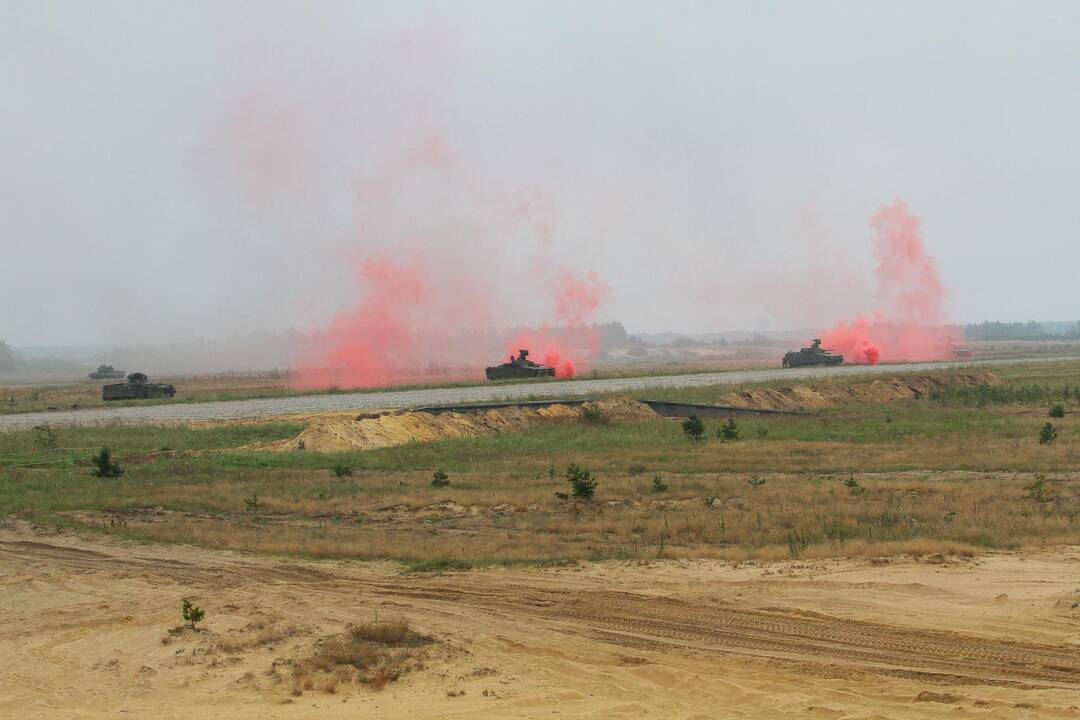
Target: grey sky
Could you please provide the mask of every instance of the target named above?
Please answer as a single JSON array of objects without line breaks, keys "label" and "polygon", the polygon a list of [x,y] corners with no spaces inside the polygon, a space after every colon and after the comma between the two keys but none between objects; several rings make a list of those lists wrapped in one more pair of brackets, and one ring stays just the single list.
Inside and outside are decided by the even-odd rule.
[{"label": "grey sky", "polygon": [[[499,289],[495,323],[538,322],[547,301],[531,276],[538,261],[602,274],[611,291],[597,319],[620,319],[632,330],[701,330],[829,324],[871,305],[870,215],[900,196],[921,219],[928,250],[939,262],[953,320],[1073,319],[1079,315],[1080,203],[1076,200],[1080,147],[1080,3],[573,2],[347,3],[7,2],[0,10],[0,334],[14,344],[159,342],[258,330],[318,328],[357,297],[350,261],[376,248],[402,254],[413,231],[441,237],[433,265],[485,272]],[[357,193],[394,175],[401,155],[432,141],[452,157],[447,168],[396,184],[380,237],[363,233],[370,221]],[[542,198],[556,229],[549,249],[507,222],[505,208],[523,196]],[[806,284],[817,274],[822,299],[784,303],[776,283]]]}]

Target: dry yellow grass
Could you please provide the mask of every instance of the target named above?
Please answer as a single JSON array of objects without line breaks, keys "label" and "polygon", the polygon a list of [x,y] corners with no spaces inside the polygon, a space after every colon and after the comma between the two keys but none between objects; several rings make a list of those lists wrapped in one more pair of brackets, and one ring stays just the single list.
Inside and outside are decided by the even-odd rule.
[{"label": "dry yellow grass", "polygon": [[310,655],[289,661],[289,693],[294,696],[301,695],[304,691],[318,690],[328,694],[335,694],[341,685],[365,684],[377,690],[406,673],[421,666],[423,662],[422,647],[432,642],[430,637],[415,632],[406,618],[401,618],[385,622],[369,622],[349,626],[344,633],[323,638],[316,642]]},{"label": "dry yellow grass", "polygon": [[665,475],[671,491],[655,496],[643,477],[604,478],[596,501],[574,503],[555,500],[549,478],[523,481],[519,490],[467,490],[438,493],[418,487],[380,498],[293,502],[270,500],[258,511],[230,515],[164,513],[157,515],[129,514],[121,528],[110,525],[110,517],[99,513],[76,513],[80,522],[143,538],[260,552],[339,558],[398,558],[416,561],[553,561],[565,559],[674,557],[679,558],[772,559],[779,557],[847,556],[894,552],[970,552],[974,549],[1080,541],[1077,508],[1080,503],[1080,478],[1075,473],[1046,476],[1049,500],[1036,501],[1025,488],[1040,477],[1032,473],[954,473],[926,476],[917,473],[838,475],[767,474],[756,489],[748,481],[753,475]]}]

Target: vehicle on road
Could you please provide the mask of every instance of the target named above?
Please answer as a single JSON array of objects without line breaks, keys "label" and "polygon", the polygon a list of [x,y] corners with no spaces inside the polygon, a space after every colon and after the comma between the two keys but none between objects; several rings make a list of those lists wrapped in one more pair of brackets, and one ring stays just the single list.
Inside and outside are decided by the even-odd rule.
[{"label": "vehicle on road", "polygon": [[517,357],[511,356],[508,362],[501,365],[486,368],[485,372],[488,380],[518,379],[522,378],[555,377],[555,368],[534,362],[528,359],[529,351],[521,348]]},{"label": "vehicle on road", "polygon": [[96,371],[89,373],[88,377],[95,380],[100,379],[119,379],[125,377],[125,371],[121,370],[117,370],[111,365],[105,365],[103,364],[98,367]]},{"label": "vehicle on road", "polygon": [[821,348],[821,339],[814,338],[810,347],[805,347],[796,352],[792,351],[785,354],[782,361],[783,368],[821,365],[830,366],[837,366],[842,364],[844,359],[842,355],[834,355],[830,351]]},{"label": "vehicle on road", "polygon": [[123,383],[109,384],[102,387],[102,400],[120,400],[143,399],[167,397],[172,398],[175,394],[176,390],[174,386],[170,384],[150,383],[147,376],[140,372],[132,372],[127,377],[127,382]]}]

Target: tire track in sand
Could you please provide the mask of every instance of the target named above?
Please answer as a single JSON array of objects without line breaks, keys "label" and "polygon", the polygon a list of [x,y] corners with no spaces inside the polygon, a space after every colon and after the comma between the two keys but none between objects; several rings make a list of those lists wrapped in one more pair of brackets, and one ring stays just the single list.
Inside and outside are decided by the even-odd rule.
[{"label": "tire track in sand", "polygon": [[681,599],[618,591],[506,583],[481,575],[462,580],[460,576],[406,577],[390,581],[351,577],[346,571],[289,564],[211,557],[197,565],[169,559],[114,554],[39,542],[0,542],[0,559],[42,562],[66,568],[168,579],[177,582],[215,587],[283,583],[307,585],[312,593],[388,596],[422,602],[425,606],[453,605],[514,618],[523,623],[540,623],[558,632],[581,635],[606,644],[663,652],[740,654],[822,666],[845,666],[862,671],[988,684],[1036,683],[1080,688],[1080,652],[1071,647],[989,638],[942,630],[906,628],[780,608],[748,608],[690,602]]}]

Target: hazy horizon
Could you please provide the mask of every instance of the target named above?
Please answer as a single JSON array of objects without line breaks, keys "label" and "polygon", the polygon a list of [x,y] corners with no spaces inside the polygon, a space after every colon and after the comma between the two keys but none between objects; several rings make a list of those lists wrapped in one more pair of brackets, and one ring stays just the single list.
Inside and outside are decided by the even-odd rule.
[{"label": "hazy horizon", "polygon": [[944,286],[944,313],[949,322],[1069,320],[1076,316],[1079,214],[1072,191],[1080,160],[1079,45],[1080,5],[995,3],[531,3],[257,3],[9,2],[0,7],[0,76],[7,90],[0,133],[0,239],[3,261],[0,336],[13,346],[151,345],[258,332],[317,332],[354,307],[367,289],[355,266],[374,257],[423,268],[452,304],[438,303],[448,316],[499,327],[550,322],[557,314],[550,292],[565,269],[604,288],[586,321],[620,320],[630,332],[698,332],[826,327],[876,309],[872,215],[903,198]]}]

